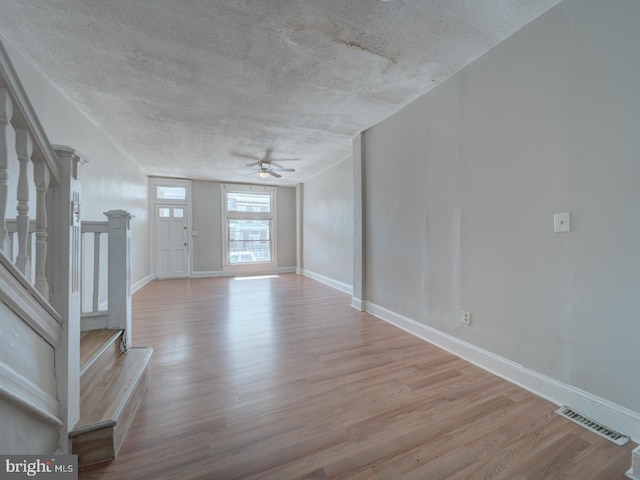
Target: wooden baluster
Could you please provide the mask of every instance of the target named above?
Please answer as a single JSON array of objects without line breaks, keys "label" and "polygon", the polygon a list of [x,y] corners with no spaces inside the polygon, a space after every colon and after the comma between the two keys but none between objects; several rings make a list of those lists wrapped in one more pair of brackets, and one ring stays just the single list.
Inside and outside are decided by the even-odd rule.
[{"label": "wooden baluster", "polygon": [[17,199],[17,212],[18,254],[15,264],[18,269],[28,278],[31,270],[30,265],[30,260],[27,249],[28,245],[29,225],[29,181],[28,168],[30,164],[33,147],[31,136],[27,130],[22,128],[16,129],[16,150],[20,166],[18,182]]},{"label": "wooden baluster", "polygon": [[94,232],[94,255],[93,278],[93,303],[92,312],[99,312],[99,297],[100,262],[101,236],[101,232]]},{"label": "wooden baluster", "polygon": [[46,198],[50,182],[50,172],[47,166],[44,162],[40,161],[35,163],[34,170],[35,183],[37,192],[36,213],[36,251],[35,288],[48,300],[49,298],[49,286],[45,271],[47,252],[48,226]]},{"label": "wooden baluster", "polygon": [[9,124],[11,120],[13,112],[13,105],[6,88],[0,88],[0,251],[5,251],[5,241],[7,236],[6,221],[6,212],[8,189],[8,169],[9,147]]}]

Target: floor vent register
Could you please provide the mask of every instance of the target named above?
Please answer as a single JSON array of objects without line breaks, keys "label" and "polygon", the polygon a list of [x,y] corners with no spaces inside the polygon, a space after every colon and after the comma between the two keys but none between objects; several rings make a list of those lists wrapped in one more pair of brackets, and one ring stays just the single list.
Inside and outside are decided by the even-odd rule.
[{"label": "floor vent register", "polygon": [[629,437],[623,435],[575,411],[568,407],[564,406],[559,409],[555,412],[560,415],[607,439],[620,446],[624,445],[629,441]]}]

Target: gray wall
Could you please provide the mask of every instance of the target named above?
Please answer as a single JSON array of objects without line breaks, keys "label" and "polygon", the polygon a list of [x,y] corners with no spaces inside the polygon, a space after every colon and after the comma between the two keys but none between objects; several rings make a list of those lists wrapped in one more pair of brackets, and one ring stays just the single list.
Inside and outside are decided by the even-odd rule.
[{"label": "gray wall", "polygon": [[[193,229],[198,230],[198,236],[193,238],[193,270],[194,276],[220,273],[222,269],[221,194],[220,189],[220,183],[211,181],[200,181],[194,180],[192,184],[193,206]],[[292,268],[296,266],[296,260],[295,201],[295,189],[288,187],[278,187],[276,200],[277,216],[277,259],[279,268]]]},{"label": "gray wall", "polygon": [[297,263],[296,254],[296,195],[295,188],[285,187],[278,187],[277,192],[277,259],[279,268],[295,268]]},{"label": "gray wall", "polygon": [[148,190],[146,174],[132,159],[107,138],[105,134],[10,44],[3,39],[6,49],[44,129],[51,143],[71,146],[89,158],[89,163],[82,168],[82,220],[107,220],[102,212],[113,209],[125,209],[136,217],[131,221],[132,246],[132,283],[138,282],[149,276],[151,271],[149,246]]},{"label": "gray wall", "polygon": [[198,231],[198,236],[193,238],[193,274],[200,272],[216,272],[222,270],[222,244],[221,221],[221,199],[220,184],[216,182],[200,181],[193,180],[192,185],[193,207],[193,229]]},{"label": "gray wall", "polygon": [[[428,94],[364,134],[365,186],[366,300],[476,345],[539,372],[640,413],[640,383],[638,379],[640,324],[637,313],[640,288],[640,216],[637,209],[640,204],[640,97],[638,93],[640,29],[640,1],[565,0]],[[571,211],[573,230],[567,234],[553,233],[552,214]],[[461,309],[472,311],[473,325],[463,327],[459,318]]]},{"label": "gray wall", "polygon": [[353,178],[353,161],[350,157],[304,183],[303,204],[303,264],[305,272],[311,272],[353,287]]}]

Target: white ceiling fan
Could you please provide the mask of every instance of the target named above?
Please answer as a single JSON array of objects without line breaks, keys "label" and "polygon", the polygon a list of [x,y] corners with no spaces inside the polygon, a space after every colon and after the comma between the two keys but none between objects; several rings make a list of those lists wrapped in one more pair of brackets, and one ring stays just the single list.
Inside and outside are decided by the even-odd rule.
[{"label": "white ceiling fan", "polygon": [[244,154],[237,153],[236,155],[240,157],[253,159],[258,161],[246,165],[249,167],[254,167],[258,165],[260,177],[265,178],[272,176],[276,178],[281,178],[282,176],[277,172],[295,172],[295,169],[291,168],[286,168],[276,162],[293,161],[299,160],[299,158],[286,158],[273,160],[272,156],[273,152],[273,148],[266,148],[265,154],[262,158]]}]

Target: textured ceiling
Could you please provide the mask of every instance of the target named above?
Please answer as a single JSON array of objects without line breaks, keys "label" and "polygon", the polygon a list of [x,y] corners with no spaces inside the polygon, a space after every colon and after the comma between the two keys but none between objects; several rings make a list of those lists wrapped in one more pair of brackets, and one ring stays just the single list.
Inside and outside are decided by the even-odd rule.
[{"label": "textured ceiling", "polygon": [[[292,185],[302,182],[350,155],[352,138],[436,86],[555,4],[559,0],[471,0],[227,1],[183,0],[0,0],[0,34],[16,47],[150,175],[246,182],[251,181]],[[296,173],[283,173],[283,178],[262,180],[243,155],[261,157],[269,147],[274,149],[273,158],[300,158],[283,166],[296,168]]]}]

